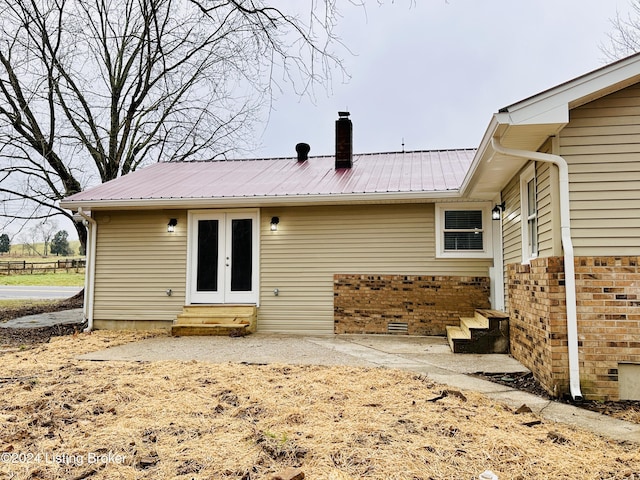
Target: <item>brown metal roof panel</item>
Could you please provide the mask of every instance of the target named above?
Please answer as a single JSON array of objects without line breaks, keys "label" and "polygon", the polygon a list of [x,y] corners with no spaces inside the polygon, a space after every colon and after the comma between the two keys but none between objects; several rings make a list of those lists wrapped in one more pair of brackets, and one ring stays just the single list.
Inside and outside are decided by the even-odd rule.
[{"label": "brown metal roof panel", "polygon": [[334,157],[310,157],[307,161],[299,162],[294,158],[280,159],[161,163],[151,165],[135,172],[69,197],[66,201],[83,201],[184,198],[205,198],[324,195],[360,193],[445,191],[458,189],[474,155],[472,149],[463,151],[419,152],[356,155],[351,169],[334,169]]}]

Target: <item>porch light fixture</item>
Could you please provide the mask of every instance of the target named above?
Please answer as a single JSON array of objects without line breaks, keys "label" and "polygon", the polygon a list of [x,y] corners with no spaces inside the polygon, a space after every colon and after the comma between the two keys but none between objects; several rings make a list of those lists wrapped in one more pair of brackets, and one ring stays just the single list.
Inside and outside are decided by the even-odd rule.
[{"label": "porch light fixture", "polygon": [[272,218],[270,224],[270,230],[273,231],[278,231],[279,217],[275,216],[273,217]]},{"label": "porch light fixture", "polygon": [[177,224],[178,223],[176,218],[171,218],[168,223],[167,226],[167,232],[172,233],[175,231],[175,228]]},{"label": "porch light fixture", "polygon": [[501,204],[496,204],[492,210],[492,219],[495,220],[500,220],[502,212],[505,210],[505,203],[504,200]]}]

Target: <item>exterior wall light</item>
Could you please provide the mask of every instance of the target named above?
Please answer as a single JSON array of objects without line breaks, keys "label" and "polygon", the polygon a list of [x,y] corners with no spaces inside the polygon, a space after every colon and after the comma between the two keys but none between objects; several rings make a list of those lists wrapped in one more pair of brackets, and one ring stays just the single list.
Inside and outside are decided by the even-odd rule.
[{"label": "exterior wall light", "polygon": [[167,226],[167,232],[172,233],[175,231],[175,228],[177,224],[178,223],[176,218],[171,218],[168,223]]},{"label": "exterior wall light", "polygon": [[270,224],[270,230],[273,231],[278,231],[279,217],[275,216],[273,217],[272,218]]},{"label": "exterior wall light", "polygon": [[505,210],[505,203],[504,200],[501,204],[496,204],[492,210],[492,219],[495,220],[500,220],[502,212]]}]

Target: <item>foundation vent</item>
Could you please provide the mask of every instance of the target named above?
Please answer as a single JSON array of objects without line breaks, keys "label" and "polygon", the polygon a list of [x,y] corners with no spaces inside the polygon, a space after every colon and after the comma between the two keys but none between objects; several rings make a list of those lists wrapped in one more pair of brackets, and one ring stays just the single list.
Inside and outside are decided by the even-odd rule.
[{"label": "foundation vent", "polygon": [[408,332],[408,323],[404,322],[390,322],[387,326],[387,332],[390,333],[403,333],[407,334]]}]

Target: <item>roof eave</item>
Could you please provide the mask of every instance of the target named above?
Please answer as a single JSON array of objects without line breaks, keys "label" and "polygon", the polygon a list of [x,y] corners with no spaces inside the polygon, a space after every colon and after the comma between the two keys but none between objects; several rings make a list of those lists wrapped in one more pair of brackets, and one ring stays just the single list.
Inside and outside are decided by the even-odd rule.
[{"label": "roof eave", "polygon": [[640,54],[636,54],[588,73],[504,108],[494,115],[491,120],[460,189],[462,195],[490,199],[498,195],[510,179],[522,166],[523,160],[496,156],[491,145],[491,138],[499,138],[502,144],[508,147],[524,150],[537,151],[548,137],[558,134],[568,123],[570,110],[629,86],[640,81],[639,65]]},{"label": "roof eave", "polygon": [[338,194],[292,195],[249,197],[176,198],[143,199],[94,200],[62,201],[61,207],[69,210],[76,211],[80,208],[87,210],[99,210],[116,209],[120,210],[149,209],[221,208],[254,207],[313,205],[334,205],[360,203],[391,203],[425,201],[443,199],[451,199],[460,197],[460,190],[447,190],[443,191],[417,192],[389,192]]},{"label": "roof eave", "polygon": [[493,116],[460,189],[461,195],[481,199],[492,200],[498,196],[502,190],[511,179],[521,168],[525,162],[524,160],[496,155],[491,144],[492,138],[499,138],[503,145],[522,150],[537,151],[549,137],[558,134],[567,122],[532,124],[514,124],[508,114],[498,113]]}]

